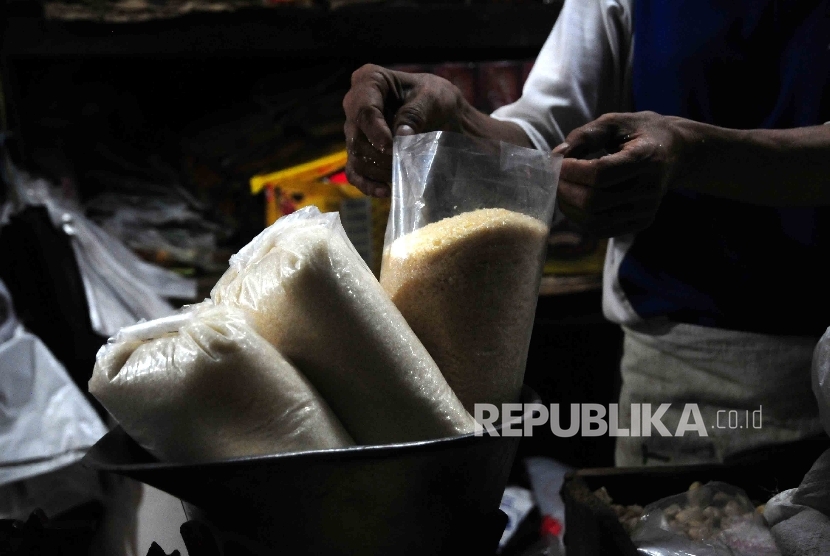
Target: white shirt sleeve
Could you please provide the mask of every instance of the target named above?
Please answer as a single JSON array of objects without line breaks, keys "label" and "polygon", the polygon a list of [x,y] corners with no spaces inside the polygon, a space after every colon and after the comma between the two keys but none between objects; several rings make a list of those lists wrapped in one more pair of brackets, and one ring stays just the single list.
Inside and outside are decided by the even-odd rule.
[{"label": "white shirt sleeve", "polygon": [[632,0],[566,0],[551,34],[544,45],[524,86],[522,97],[514,103],[500,108],[491,115],[495,118],[519,124],[537,148],[541,150],[550,150],[562,141],[570,131],[595,119],[606,112],[631,111],[631,68],[633,49]]}]

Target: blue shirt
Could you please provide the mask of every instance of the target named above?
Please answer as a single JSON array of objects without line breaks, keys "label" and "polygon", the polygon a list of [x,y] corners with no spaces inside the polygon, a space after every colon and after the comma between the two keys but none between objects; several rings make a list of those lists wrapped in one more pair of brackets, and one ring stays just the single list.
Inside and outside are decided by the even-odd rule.
[{"label": "blue shirt", "polygon": [[[824,270],[830,251],[830,208],[776,208],[750,205],[678,189],[667,194],[652,226],[638,234],[619,267],[619,281],[631,306],[641,318],[662,316],[678,322],[769,334],[820,335],[830,324],[830,280]],[[634,110],[649,110],[730,128],[790,128],[817,125],[830,120],[830,1],[776,0],[636,0],[633,13],[634,43],[632,82]]]}]

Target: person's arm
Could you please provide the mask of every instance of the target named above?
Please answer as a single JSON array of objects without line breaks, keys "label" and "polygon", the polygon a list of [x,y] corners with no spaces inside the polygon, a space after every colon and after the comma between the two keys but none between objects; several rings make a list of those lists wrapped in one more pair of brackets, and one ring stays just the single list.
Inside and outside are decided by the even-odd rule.
[{"label": "person's arm", "polygon": [[775,130],[733,130],[691,122],[678,125],[689,135],[689,156],[668,186],[674,188],[684,188],[715,196],[761,205],[780,206],[813,206],[830,205],[830,124],[800,128]]},{"label": "person's arm", "polygon": [[[718,127],[681,118],[663,116],[650,112],[623,114],[607,114],[573,132],[553,151],[564,154],[558,193],[559,205],[569,218],[594,235],[609,237],[642,230],[651,223],[666,192],[671,189],[684,189],[751,204],[773,206],[813,206],[830,205],[830,125],[783,130],[737,130]],[[599,152],[608,153],[598,158],[586,158]]]},{"label": "person's arm", "polygon": [[570,131],[592,121],[604,113],[630,111],[632,106],[631,74],[633,50],[632,0],[566,0],[552,32],[541,50],[527,79],[520,99],[493,112],[492,117],[516,123],[525,131],[538,149],[549,151],[561,142]]},{"label": "person's arm", "polygon": [[409,135],[431,131],[454,131],[476,137],[484,137],[529,147],[533,146],[522,129],[514,123],[496,120],[478,111],[465,100],[459,89],[448,81],[432,74],[413,74],[394,71],[376,65],[365,65],[352,74],[352,86],[342,104],[347,118],[344,126],[348,155],[346,178],[367,195],[388,196],[391,174],[393,129],[395,135]]},{"label": "person's arm", "polygon": [[566,0],[552,32],[537,59],[520,100],[495,112],[493,117],[481,113],[467,103],[457,88],[447,81],[434,75],[397,72],[373,65],[364,66],[352,75],[352,88],[342,102],[347,119],[344,128],[349,156],[345,174],[350,182],[366,193],[377,195],[388,194],[391,177],[392,136],[444,130],[503,141],[548,151],[564,137],[563,132],[588,122],[605,111],[628,109],[631,43],[630,0]]}]

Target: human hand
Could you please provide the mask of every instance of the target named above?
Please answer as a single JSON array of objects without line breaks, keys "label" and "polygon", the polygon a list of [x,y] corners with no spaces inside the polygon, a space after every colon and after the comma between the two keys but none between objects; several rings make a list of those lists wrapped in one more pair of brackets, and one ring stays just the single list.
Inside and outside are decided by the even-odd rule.
[{"label": "human hand", "polygon": [[345,132],[348,156],[345,172],[348,181],[366,194],[377,196],[389,196],[392,170],[392,149],[393,129],[395,135],[409,135],[439,130],[450,131],[461,131],[461,120],[466,104],[459,89],[443,78],[430,74],[413,74],[389,70],[375,65],[364,65],[352,74],[351,88],[343,100],[343,107],[346,115]]},{"label": "human hand", "polygon": [[[652,112],[609,113],[573,131],[553,152],[564,154],[557,194],[559,206],[565,215],[588,234],[595,237],[611,237],[643,230],[652,223],[665,193],[674,183],[688,157],[689,147],[696,141],[697,123],[680,118],[663,116]],[[589,159],[583,158],[599,151],[607,153],[599,158]]]}]

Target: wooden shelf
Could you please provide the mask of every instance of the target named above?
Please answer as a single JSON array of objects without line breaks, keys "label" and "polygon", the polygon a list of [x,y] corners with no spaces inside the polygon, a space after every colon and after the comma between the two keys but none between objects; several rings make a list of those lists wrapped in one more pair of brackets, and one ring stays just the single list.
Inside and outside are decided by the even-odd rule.
[{"label": "wooden shelf", "polygon": [[132,23],[45,20],[42,16],[8,14],[2,50],[6,59],[85,57],[223,56],[304,57],[354,58],[391,55],[402,61],[408,57],[414,59],[474,57],[475,52],[497,53],[503,58],[535,56],[549,34],[561,8],[561,0],[551,4],[515,4],[445,5],[437,4],[403,5],[371,4],[344,7],[336,10],[320,8],[247,8],[232,12],[193,13],[174,18]]}]

